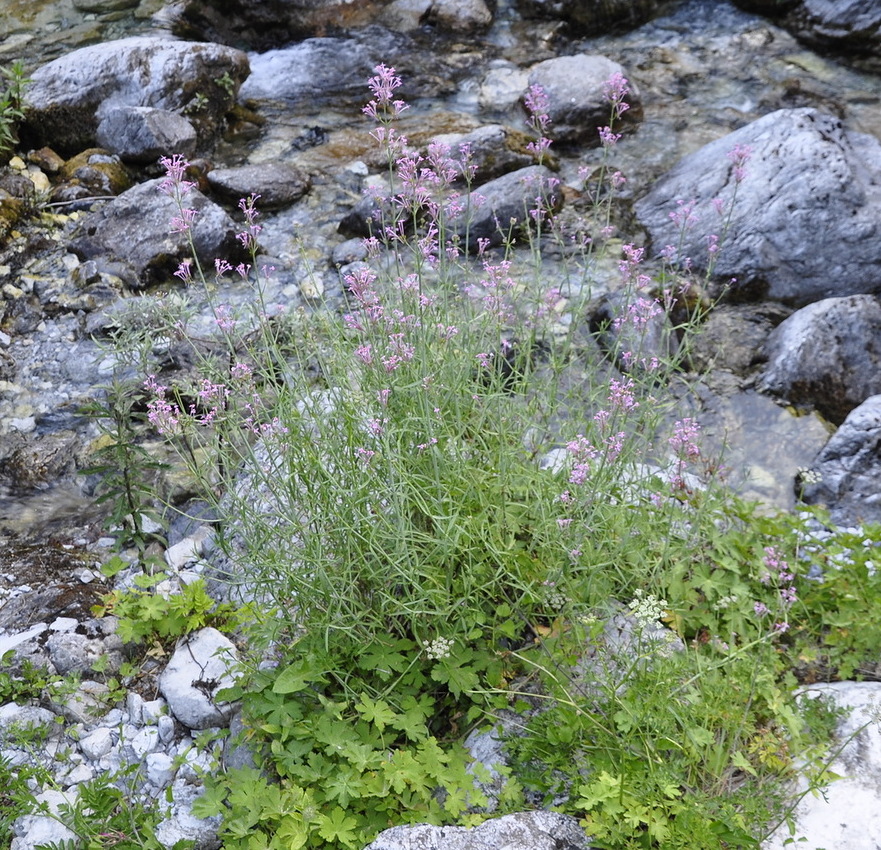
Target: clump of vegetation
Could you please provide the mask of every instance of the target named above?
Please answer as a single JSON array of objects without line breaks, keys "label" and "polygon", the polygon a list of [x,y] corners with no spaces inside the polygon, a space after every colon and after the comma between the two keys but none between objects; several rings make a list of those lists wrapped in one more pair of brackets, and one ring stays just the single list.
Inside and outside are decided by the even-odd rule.
[{"label": "clump of vegetation", "polygon": [[23,105],[24,91],[29,81],[25,73],[23,64],[19,61],[7,66],[0,67],[0,164],[8,161],[18,141],[17,131],[20,121],[24,118]]},{"label": "clump of vegetation", "polygon": [[[804,546],[806,522],[799,517],[767,517],[734,497],[716,479],[719,464],[703,455],[697,422],[676,416],[664,390],[680,373],[703,306],[673,266],[650,270],[639,247],[614,241],[607,208],[623,179],[606,158],[582,253],[571,260],[569,279],[550,285],[543,270],[544,252],[572,241],[554,219],[554,179],[537,182],[515,228],[505,222],[501,249],[467,236],[472,196],[456,187],[472,173],[468,153],[432,144],[424,155],[414,152],[394,124],[407,105],[397,97],[398,76],[380,65],[366,112],[387,155],[390,181],[364,261],[345,270],[346,306],[290,315],[268,309],[257,258],[260,224],[254,197],[241,201],[241,242],[253,259],[235,268],[219,259],[217,275],[237,275],[253,287],[253,302],[240,310],[217,301],[216,289],[196,261],[183,261],[176,275],[212,310],[217,330],[210,350],[192,340],[200,375],[184,384],[146,373],[147,421],[174,447],[221,517],[220,538],[242,593],[256,600],[246,619],[255,656],[225,698],[241,700],[257,767],[212,774],[197,814],[222,814],[225,848],[360,848],[386,826],[416,822],[469,824],[538,802],[578,816],[598,847],[619,848],[756,846],[789,812],[795,766],[815,788],[828,781],[823,753],[835,716],[821,701],[798,701],[793,670],[849,674],[860,666],[871,644],[848,631],[847,618],[881,623],[875,574],[855,540],[839,539],[855,569],[834,571],[827,554]],[[221,615],[195,585],[180,602],[137,591],[108,600],[133,639],[179,634]],[[462,746],[464,733],[520,711],[521,733],[507,741],[508,768],[494,800],[487,796],[486,774]],[[597,262],[610,250],[620,251],[621,307],[600,330],[582,327]],[[174,157],[161,188],[179,203],[174,229],[189,233],[186,163]],[[626,103],[627,82],[617,74],[606,87],[611,117],[600,138],[609,157]],[[152,333],[179,342],[188,338],[186,305],[152,324]],[[542,92],[529,94],[536,161],[547,156]],[[744,177],[750,152],[737,149],[735,190]],[[606,356],[596,358],[595,332],[602,337]],[[811,580],[815,563],[827,580]]]}]

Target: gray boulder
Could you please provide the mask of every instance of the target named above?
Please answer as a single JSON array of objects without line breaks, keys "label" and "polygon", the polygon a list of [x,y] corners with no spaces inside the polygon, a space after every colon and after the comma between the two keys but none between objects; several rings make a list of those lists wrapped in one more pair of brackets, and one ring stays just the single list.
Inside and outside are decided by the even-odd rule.
[{"label": "gray boulder", "polygon": [[443,30],[456,33],[469,33],[487,28],[492,22],[493,16],[490,8],[484,0],[433,0],[425,18],[426,22]]},{"label": "gray boulder", "polygon": [[192,124],[183,116],[171,111],[149,107],[124,105],[107,107],[104,111],[96,132],[96,137],[100,145],[116,154],[123,160],[140,163],[154,162],[162,156],[179,154],[189,159],[197,149],[197,133]]},{"label": "gray boulder", "polygon": [[216,44],[183,42],[161,37],[138,36],[81,48],[37,68],[26,91],[25,117],[22,127],[22,138],[35,147],[46,145],[64,151],[75,151],[95,144],[99,125],[107,113],[121,106],[150,107],[187,115],[198,132],[202,143],[208,143],[220,128],[223,117],[234,105],[238,88],[249,72],[248,60],[243,52]]},{"label": "gray boulder", "polygon": [[[173,199],[159,191],[159,179],[139,184],[84,218],[70,239],[69,248],[83,260],[97,259],[121,262],[131,271],[140,286],[168,282],[183,259],[192,254],[186,234],[170,232],[172,220],[179,212]],[[235,237],[237,226],[224,210],[195,189],[185,197],[186,206],[197,211],[191,229],[197,256],[204,268],[213,269],[215,257],[234,261],[241,253],[241,247]]]},{"label": "gray boulder", "polygon": [[[712,272],[738,297],[768,298],[800,306],[828,297],[881,292],[881,141],[871,136],[847,131],[839,120],[810,108],[774,111],[680,160],[633,208],[650,234],[653,252],[658,255],[668,246],[680,246],[679,262],[689,258],[693,266],[705,270],[709,264],[708,238],[714,234],[720,237],[731,205],[730,224]],[[753,150],[741,182],[730,153],[739,145]],[[692,202],[691,223],[684,226],[670,216],[685,217],[686,202]]]},{"label": "gray boulder", "polygon": [[175,0],[170,9],[171,25],[176,35],[228,44],[243,44],[254,50],[264,50],[319,35],[330,29],[351,28],[374,23],[389,0],[305,0],[263,0],[257,3],[246,0],[226,0],[222,3],[207,3],[202,0]]},{"label": "gray boulder", "polygon": [[427,24],[449,32],[467,34],[485,29],[492,23],[493,15],[490,7],[485,0],[393,0],[390,4],[383,9],[379,17],[379,22],[392,29],[404,32],[417,29]]},{"label": "gray boulder", "polygon": [[587,35],[598,35],[605,34],[612,30],[623,30],[633,28],[652,18],[658,11],[660,4],[657,0],[518,0],[518,7],[524,16],[533,17],[560,18],[568,22],[581,33]]},{"label": "gray boulder", "polygon": [[253,194],[260,196],[257,202],[258,209],[271,210],[289,206],[310,190],[311,178],[303,171],[295,166],[285,163],[271,162],[232,168],[216,169],[208,173],[207,178],[212,190],[224,200],[234,203]]},{"label": "gray boulder", "polygon": [[545,209],[558,210],[562,204],[562,195],[558,187],[558,181],[546,166],[530,166],[507,174],[484,184],[472,192],[466,205],[467,212],[453,222],[451,228],[461,240],[468,239],[468,251],[478,250],[478,240],[485,239],[492,246],[501,245],[511,234],[515,234],[530,222],[530,212],[540,206]]},{"label": "gray boulder", "polygon": [[295,102],[346,98],[354,102],[366,101],[370,96],[365,83],[373,74],[379,57],[394,44],[394,35],[386,32],[385,36],[377,35],[378,44],[373,48],[354,38],[336,37],[313,38],[278,49],[273,49],[250,57],[251,74],[241,88],[240,95],[243,99]]},{"label": "gray boulder", "polygon": [[587,837],[575,818],[567,815],[546,811],[517,812],[485,822],[474,828],[433,826],[425,824],[393,827],[382,832],[364,850],[457,850],[589,850],[590,845]]},{"label": "gray boulder", "polygon": [[856,295],[843,298],[825,299],[798,310],[778,326],[770,335],[764,347],[768,363],[759,380],[759,388],[776,395],[795,405],[807,405],[816,409],[832,423],[841,424],[852,410],[870,396],[881,393],[881,304],[875,296]]},{"label": "gray boulder", "polygon": [[215,697],[218,691],[233,685],[235,681],[229,669],[238,659],[235,647],[229,639],[213,628],[206,628],[181,640],[159,680],[159,688],[175,718],[188,728],[197,730],[228,725],[235,707],[232,703],[217,704]]},{"label": "gray boulder", "polygon": [[822,505],[829,509],[832,521],[838,525],[853,526],[865,522],[881,522],[881,491],[877,485],[881,475],[881,395],[873,395],[853,410],[819,453],[809,469],[800,473],[797,479],[797,491],[804,503],[811,505]]},{"label": "gray boulder", "polygon": [[[447,145],[449,149],[449,155],[461,173],[467,164],[473,171],[470,181],[472,186],[477,186],[515,170],[535,164],[536,157],[526,149],[531,140],[526,134],[499,124],[491,124],[479,127],[472,131],[464,134],[445,134],[435,137],[434,141]],[[465,182],[461,175],[457,182],[461,183]],[[468,153],[467,159],[463,153],[463,147]]]},{"label": "gray boulder", "polygon": [[[626,76],[621,65],[602,55],[579,54],[546,60],[533,66],[529,71],[528,86],[541,86],[547,98],[550,122],[549,135],[554,141],[562,143],[582,143],[592,146],[600,145],[599,128],[610,124],[611,107],[604,95],[604,83],[615,74]],[[621,119],[632,125],[641,115],[638,93],[633,86],[625,100],[630,106]]]},{"label": "gray boulder", "polygon": [[763,302],[758,304],[721,304],[714,308],[689,340],[688,360],[694,370],[706,373],[712,370],[725,370],[736,375],[745,376],[753,372],[766,358],[762,351],[770,334],[791,312],[777,302]]},{"label": "gray boulder", "polygon": [[831,848],[838,850],[866,850],[877,846],[877,838],[881,833],[881,809],[878,805],[878,790],[881,785],[881,733],[877,720],[878,704],[881,697],[881,684],[874,682],[838,682],[811,686],[803,691],[806,698],[826,697],[835,705],[847,710],[839,721],[835,732],[838,743],[845,745],[827,769],[841,777],[828,784],[822,795],[808,793],[807,782],[800,780],[797,790],[804,793],[794,812],[794,833],[784,823],[762,846],[763,850],[781,850],[792,847],[816,850]]}]

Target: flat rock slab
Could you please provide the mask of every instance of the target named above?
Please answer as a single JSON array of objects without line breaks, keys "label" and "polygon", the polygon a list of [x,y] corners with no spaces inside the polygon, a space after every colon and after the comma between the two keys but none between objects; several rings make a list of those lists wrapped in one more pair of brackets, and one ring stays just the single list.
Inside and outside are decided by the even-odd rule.
[{"label": "flat rock slab", "polygon": [[208,173],[207,178],[212,190],[225,201],[236,203],[241,199],[254,194],[258,196],[257,207],[265,210],[282,208],[292,204],[310,190],[311,180],[308,174],[295,166],[284,163],[262,163],[240,167],[216,169]]},{"label": "flat rock slab", "polygon": [[[679,246],[677,260],[705,270],[709,264],[708,238],[714,234],[724,240],[714,268],[714,277],[740,298],[766,298],[800,306],[829,297],[881,291],[881,140],[846,130],[838,119],[809,108],[775,111],[709,144],[680,161],[634,206],[638,217],[650,234],[653,254],[659,255],[667,246]],[[729,155],[739,144],[752,150],[742,182],[737,182],[736,168]],[[690,207],[690,223],[681,223],[686,216],[686,207]],[[723,231],[730,210],[727,234]]]}]

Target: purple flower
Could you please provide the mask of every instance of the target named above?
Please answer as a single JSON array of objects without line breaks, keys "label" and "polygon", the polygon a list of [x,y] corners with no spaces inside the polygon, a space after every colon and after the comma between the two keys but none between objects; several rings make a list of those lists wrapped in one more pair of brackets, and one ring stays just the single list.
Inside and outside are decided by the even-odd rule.
[{"label": "purple flower", "polygon": [[615,120],[620,119],[624,112],[629,109],[629,105],[625,100],[630,92],[628,80],[619,72],[616,72],[608,79],[603,84],[603,97],[612,107],[612,115]]},{"label": "purple flower", "polygon": [[668,439],[669,444],[678,457],[684,460],[697,460],[700,456],[700,449],[697,443],[699,432],[699,423],[691,417],[687,417],[674,423],[674,434]]},{"label": "purple flower", "polygon": [[612,147],[621,139],[621,134],[615,134],[609,126],[603,126],[598,130],[602,146],[608,148]]},{"label": "purple flower", "polygon": [[754,152],[750,146],[737,144],[727,155],[732,164],[732,171],[736,185],[741,183],[745,177],[747,172],[746,166]]}]

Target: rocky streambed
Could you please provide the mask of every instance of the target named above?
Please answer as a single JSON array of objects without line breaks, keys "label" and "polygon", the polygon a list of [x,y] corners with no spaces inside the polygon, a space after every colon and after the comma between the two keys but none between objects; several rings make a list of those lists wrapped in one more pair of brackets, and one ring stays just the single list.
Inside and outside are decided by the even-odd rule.
[{"label": "rocky streambed", "polygon": [[[122,646],[111,626],[88,611],[109,584],[97,570],[112,545],[95,502],[96,475],[86,475],[102,433],[83,408],[101,396],[119,365],[105,343],[120,312],[182,290],[174,272],[188,249],[167,227],[174,212],[157,187],[159,157],[180,153],[197,162],[200,257],[236,256],[237,198],[256,191],[263,199],[262,260],[274,267],[266,300],[290,310],[342,297],[341,270],[359,259],[367,219],[363,193],[383,171],[362,115],[366,81],[378,63],[393,65],[404,79],[403,96],[412,104],[401,125],[413,144],[469,141],[480,165],[477,181],[499,210],[521,202],[518,172],[537,167],[527,148],[522,100],[530,84],[540,83],[548,94],[563,215],[577,221],[585,206],[584,177],[601,163],[602,82],[617,70],[632,84],[630,120],[609,161],[626,179],[615,213],[621,239],[642,245],[653,263],[671,243],[700,270],[710,261],[709,235],[719,228],[714,199],[735,200],[709,294],[720,296],[693,351],[681,403],[725,453],[733,487],[782,508],[801,498],[828,505],[842,526],[881,520],[876,445],[881,426],[878,294],[881,283],[881,11],[842,4],[744,2],[547,3],[467,0],[278,4],[268,10],[230,3],[222,15],[206,2],[72,2],[12,4],[2,61],[22,58],[31,78],[17,156],[3,169],[0,272],[0,562],[6,602],[0,608],[0,647],[61,673],[92,670],[97,657],[122,664]],[[187,805],[198,792],[197,768],[209,761],[192,746],[200,729],[219,723],[210,694],[189,684],[206,680],[201,668],[227,638],[209,631],[170,658],[155,662],[155,676],[109,715],[99,712],[106,686],[94,680],[42,711],[66,723],[46,748],[47,761],[63,746],[73,753],[57,784],[63,790],[134,760],[146,765],[145,795],[174,787],[164,842],[186,837],[210,847],[217,825],[192,818]],[[183,577],[199,574],[204,534],[195,523],[177,522],[161,552]],[[591,309],[601,312],[622,286],[616,264],[593,269]],[[49,819],[19,823],[16,850],[65,837]],[[249,297],[249,289],[226,278],[216,297],[233,307]],[[682,239],[670,217],[681,200],[699,221]],[[565,257],[547,256],[543,272],[550,283],[565,277]],[[728,154],[737,146],[752,151],[742,180]],[[0,729],[32,720],[7,706],[0,710]]]}]

